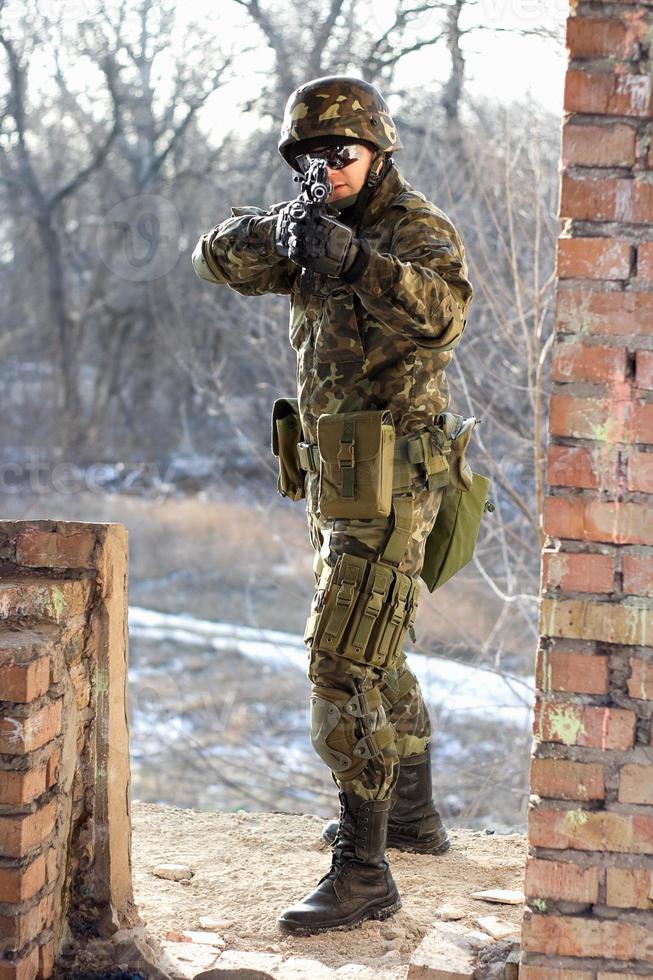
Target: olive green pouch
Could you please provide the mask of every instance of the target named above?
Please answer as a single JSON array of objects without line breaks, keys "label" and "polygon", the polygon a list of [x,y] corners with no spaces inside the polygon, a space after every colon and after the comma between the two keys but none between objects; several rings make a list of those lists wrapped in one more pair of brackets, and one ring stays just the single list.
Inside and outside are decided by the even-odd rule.
[{"label": "olive green pouch", "polygon": [[302,433],[298,407],[298,400],[294,398],[281,398],[274,401],[272,416],[272,451],[278,461],[279,473],[277,485],[280,494],[298,500],[305,497],[304,472],[300,467],[297,452],[297,445],[302,439]]},{"label": "olive green pouch", "polygon": [[441,586],[472,559],[484,510],[494,510],[488,498],[490,482],[488,478],[474,472],[470,490],[462,490],[451,487],[444,493],[435,523],[426,541],[424,563],[421,575],[430,592]]},{"label": "olive green pouch", "polygon": [[391,514],[395,431],[390,411],[382,410],[324,414],[319,417],[317,427],[318,445],[320,460],[319,495],[319,512],[327,519],[372,518],[387,517]]}]

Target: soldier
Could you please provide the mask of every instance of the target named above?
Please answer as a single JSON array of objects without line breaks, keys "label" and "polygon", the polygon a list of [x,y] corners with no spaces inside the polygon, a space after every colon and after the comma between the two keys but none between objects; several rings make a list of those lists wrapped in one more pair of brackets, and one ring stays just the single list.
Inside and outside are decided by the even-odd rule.
[{"label": "soldier", "polygon": [[284,911],[278,921],[284,930],[303,934],[353,926],[368,918],[385,918],[401,906],[385,854],[386,845],[436,855],[449,847],[447,834],[431,796],[430,719],[419,685],[406,663],[401,644],[414,619],[426,539],[433,526],[447,480],[447,438],[435,420],[450,402],[445,370],[462,335],[472,294],[462,240],[448,216],[405,181],[391,155],[402,146],[387,105],[375,87],[355,77],[329,76],[307,82],[289,96],[278,149],[286,162],[300,174],[316,159],[325,161],[331,188],[326,207],[292,211],[293,201],[261,208],[239,208],[200,239],[192,259],[199,278],[227,284],[242,294],[282,293],[290,295],[290,342],[297,353],[297,401],[284,400],[300,434],[296,453],[286,460],[286,478],[280,489],[296,499],[305,495],[310,539],[315,551],[315,594],[305,634],[309,655],[311,741],[339,788],[340,816],[323,830],[333,846],[331,869],[302,901]]}]

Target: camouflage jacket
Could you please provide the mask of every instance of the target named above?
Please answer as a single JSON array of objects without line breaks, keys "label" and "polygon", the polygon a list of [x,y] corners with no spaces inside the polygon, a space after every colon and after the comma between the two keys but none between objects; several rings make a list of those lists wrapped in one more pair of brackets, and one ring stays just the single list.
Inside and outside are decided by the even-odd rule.
[{"label": "camouflage jacket", "polygon": [[200,278],[227,284],[245,296],[272,292],[290,295],[290,342],[297,354],[297,389],[304,438],[315,443],[317,418],[323,413],[369,409],[390,409],[399,434],[405,434],[428,422],[449,404],[449,390],[444,371],[463,332],[472,295],[462,240],[447,215],[404,181],[394,163],[371,197],[357,230],[371,245],[370,262],[360,278],[350,284],[333,277],[315,276],[310,294],[305,298],[297,265],[275,253],[274,241],[276,215],[286,201],[264,210],[254,207],[232,208],[232,216],[201,237],[193,256],[193,265]]}]

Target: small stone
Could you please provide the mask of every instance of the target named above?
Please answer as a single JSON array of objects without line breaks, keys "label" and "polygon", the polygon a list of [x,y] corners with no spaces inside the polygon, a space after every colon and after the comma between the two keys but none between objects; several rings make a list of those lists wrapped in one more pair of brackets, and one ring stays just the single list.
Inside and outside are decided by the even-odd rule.
[{"label": "small stone", "polygon": [[185,865],[167,863],[156,865],[152,872],[154,876],[169,880],[178,881],[188,880],[192,877],[194,873],[191,868]]},{"label": "small stone", "polygon": [[436,917],[444,921],[455,921],[465,918],[465,911],[457,907],[450,905],[444,905],[436,910]]},{"label": "small stone", "polygon": [[401,929],[394,926],[386,926],[381,930],[381,934],[385,939],[390,940],[402,939],[405,935],[405,931]]},{"label": "small stone", "polygon": [[490,889],[472,893],[471,897],[480,900],[497,903],[513,905],[519,905],[524,903],[525,899],[524,893],[520,890],[500,889]]},{"label": "small stone", "polygon": [[189,886],[191,883],[191,879],[187,877],[183,878],[181,878],[178,883],[181,885],[185,886]]},{"label": "small stone", "polygon": [[210,915],[203,916],[199,916],[198,922],[201,929],[209,930],[210,931],[217,930],[221,931],[229,927],[233,924],[232,920]]},{"label": "small stone", "polygon": [[475,922],[479,927],[490,935],[493,939],[498,940],[506,938],[519,932],[519,927],[512,924],[506,920],[493,916],[484,916],[476,919]]}]

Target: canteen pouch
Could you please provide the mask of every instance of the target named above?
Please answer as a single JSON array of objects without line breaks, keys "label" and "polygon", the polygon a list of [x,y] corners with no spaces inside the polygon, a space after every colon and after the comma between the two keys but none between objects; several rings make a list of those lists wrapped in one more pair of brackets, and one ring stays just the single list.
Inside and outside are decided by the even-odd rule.
[{"label": "canteen pouch", "polygon": [[426,541],[424,563],[421,576],[431,593],[441,586],[470,561],[474,552],[482,517],[485,511],[494,509],[488,498],[490,482],[488,478],[473,472],[470,490],[457,489],[452,486],[444,492],[434,526]]},{"label": "canteen pouch", "polygon": [[279,471],[277,485],[279,493],[296,501],[305,497],[304,472],[300,467],[297,452],[297,445],[302,439],[302,433],[298,407],[298,400],[293,398],[280,398],[274,402],[272,414],[272,451],[278,461]]},{"label": "canteen pouch", "polygon": [[374,518],[389,517],[392,506],[393,463],[395,439],[394,425],[390,411],[382,410],[327,414],[320,415],[317,425],[317,435],[320,460],[319,493],[319,511],[326,519]]}]

